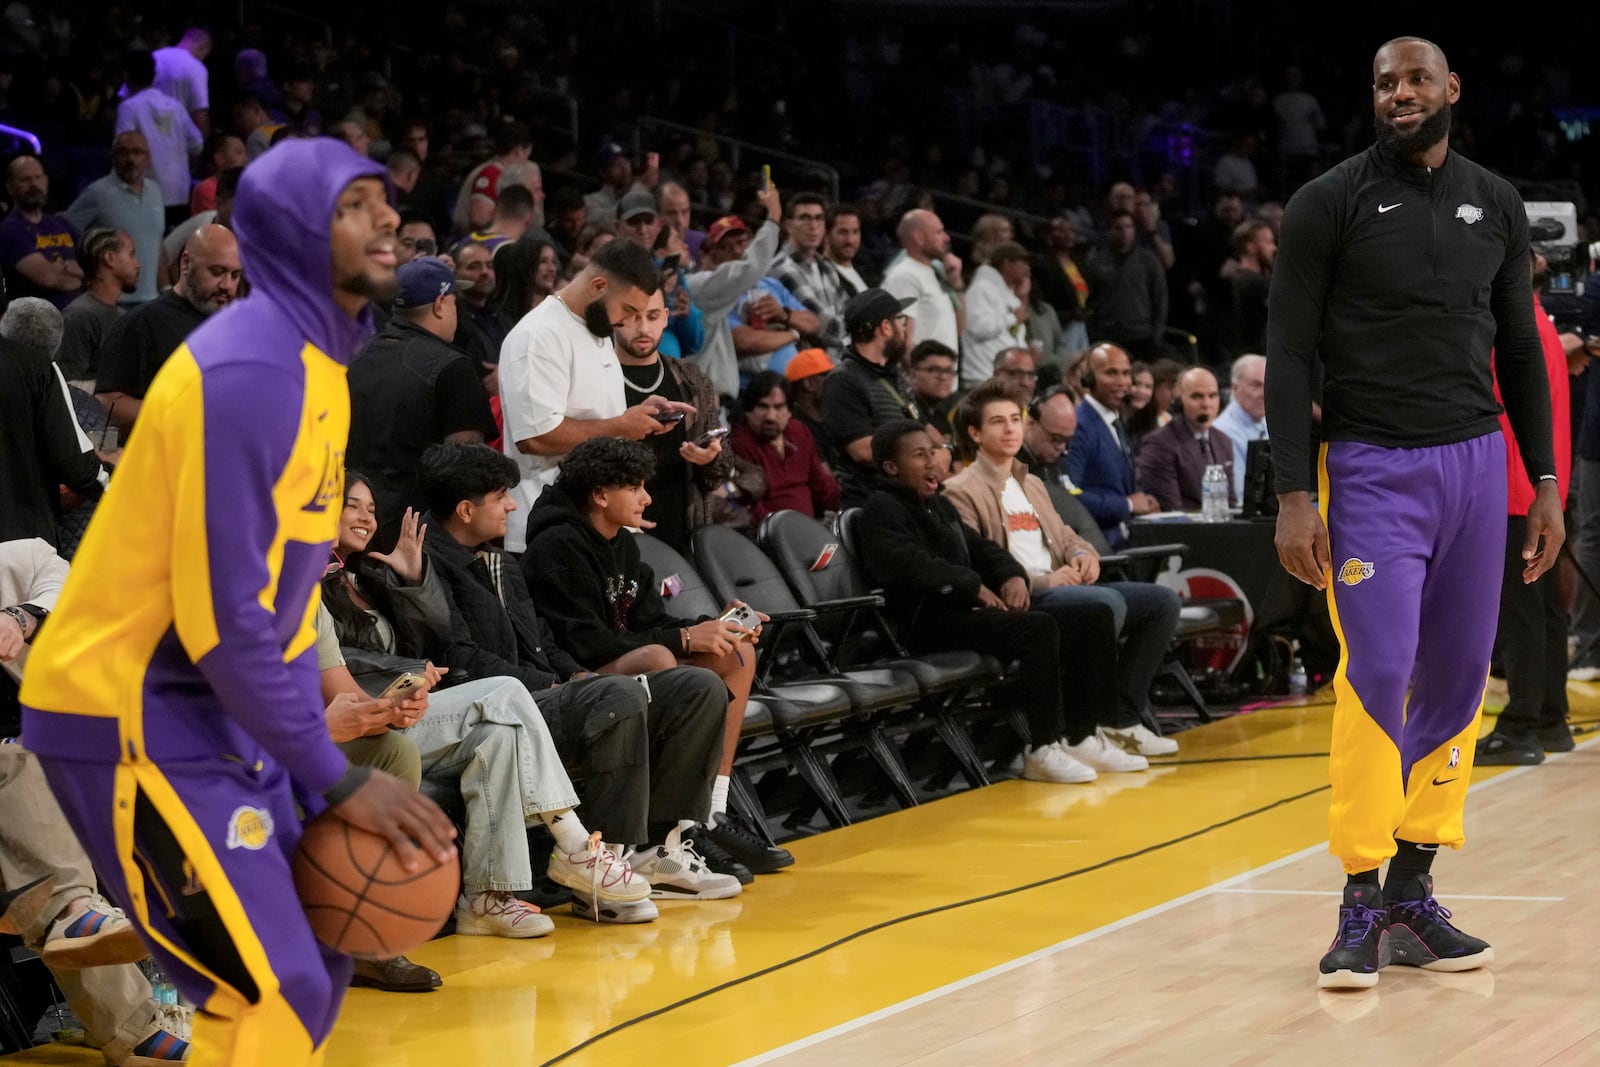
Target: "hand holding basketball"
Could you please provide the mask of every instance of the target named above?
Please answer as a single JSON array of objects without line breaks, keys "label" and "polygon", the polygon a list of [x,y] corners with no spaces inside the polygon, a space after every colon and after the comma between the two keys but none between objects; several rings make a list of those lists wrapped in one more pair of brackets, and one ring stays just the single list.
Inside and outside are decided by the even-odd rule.
[{"label": "hand holding basketball", "polygon": [[374,771],[364,783],[330,812],[357,827],[386,839],[394,849],[401,865],[408,872],[415,873],[424,867],[426,853],[437,865],[456,861],[456,851],[452,841],[456,835],[454,826],[434,802],[393,776]]},{"label": "hand holding basketball", "polygon": [[392,843],[329,812],[306,825],[293,862],[294,885],[313,933],[320,943],[348,955],[371,959],[389,959],[412,951],[433,937],[451,914],[459,892],[460,870],[452,848],[449,862],[426,866],[414,873],[402,868]]}]

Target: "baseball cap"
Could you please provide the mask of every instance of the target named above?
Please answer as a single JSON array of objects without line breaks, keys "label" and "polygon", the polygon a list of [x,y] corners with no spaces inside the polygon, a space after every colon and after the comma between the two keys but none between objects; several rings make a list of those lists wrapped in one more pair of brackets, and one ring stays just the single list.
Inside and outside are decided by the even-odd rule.
[{"label": "baseball cap", "polygon": [[453,271],[438,257],[425,256],[415,258],[401,266],[397,272],[398,289],[394,302],[395,308],[413,308],[431,305],[434,300],[442,296],[458,292]]},{"label": "baseball cap", "polygon": [[869,288],[851,298],[844,306],[843,315],[847,332],[853,337],[875,330],[882,323],[900,314],[915,303],[915,298],[897,298],[881,288]]},{"label": "baseball cap", "polygon": [[619,157],[627,155],[626,149],[615,141],[608,140],[603,142],[597,151],[597,160],[599,165],[603,167]]},{"label": "baseball cap", "polygon": [[722,241],[729,233],[738,231],[749,232],[749,228],[745,222],[737,216],[730,215],[722,217],[713,222],[707,232],[705,244],[709,246],[714,246]]},{"label": "baseball cap", "polygon": [[820,348],[809,348],[798,352],[786,365],[784,373],[788,381],[792,382],[830,372],[836,367],[826,351]]},{"label": "baseball cap", "polygon": [[639,189],[628,193],[620,200],[617,215],[619,220],[627,220],[641,214],[657,215],[658,211],[654,195]]}]

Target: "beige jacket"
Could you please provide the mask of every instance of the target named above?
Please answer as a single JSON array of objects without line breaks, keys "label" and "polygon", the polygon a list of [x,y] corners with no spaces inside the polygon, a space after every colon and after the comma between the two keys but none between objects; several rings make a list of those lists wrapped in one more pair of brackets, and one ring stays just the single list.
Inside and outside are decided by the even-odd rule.
[{"label": "beige jacket", "polygon": [[[964,523],[976,529],[982,537],[1009,549],[1008,528],[1001,505],[1001,499],[1008,476],[1018,480],[1027,499],[1037,513],[1044,542],[1050,553],[1053,568],[1059,568],[1080,552],[1096,555],[1095,549],[1068,526],[1059,516],[1043,482],[1020,461],[1014,460],[1009,472],[1000,470],[980,457],[944,483],[945,496],[953,504]],[[1030,584],[1035,590],[1046,588],[1046,575],[1030,575]]]}]

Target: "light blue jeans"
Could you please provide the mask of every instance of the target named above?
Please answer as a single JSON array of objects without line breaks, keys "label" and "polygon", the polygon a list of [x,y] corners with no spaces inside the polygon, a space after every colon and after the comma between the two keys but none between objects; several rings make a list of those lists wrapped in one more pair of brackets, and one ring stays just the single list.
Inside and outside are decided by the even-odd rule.
[{"label": "light blue jeans", "polygon": [[495,677],[471,682],[430,694],[428,710],[417,724],[404,731],[420,750],[423,780],[459,789],[466,806],[466,831],[462,844],[464,889],[469,893],[528,890],[533,884],[525,830],[543,813],[575,807],[579,801],[543,718],[525,684],[512,677]]}]

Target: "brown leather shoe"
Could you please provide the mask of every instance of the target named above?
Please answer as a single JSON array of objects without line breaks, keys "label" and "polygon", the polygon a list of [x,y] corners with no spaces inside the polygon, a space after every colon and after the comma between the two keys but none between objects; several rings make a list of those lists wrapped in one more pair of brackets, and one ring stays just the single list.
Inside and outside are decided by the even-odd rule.
[{"label": "brown leather shoe", "polygon": [[383,960],[355,959],[351,987],[368,987],[390,992],[426,992],[442,986],[442,978],[434,971],[400,956]]}]

